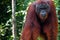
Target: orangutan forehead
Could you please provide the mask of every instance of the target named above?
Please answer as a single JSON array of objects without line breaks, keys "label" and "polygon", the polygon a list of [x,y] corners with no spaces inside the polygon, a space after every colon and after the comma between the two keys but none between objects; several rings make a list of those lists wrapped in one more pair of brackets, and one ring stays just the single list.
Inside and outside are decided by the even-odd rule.
[{"label": "orangutan forehead", "polygon": [[41,4],[36,4],[36,7],[41,8],[49,8],[50,7],[48,3],[39,3]]}]

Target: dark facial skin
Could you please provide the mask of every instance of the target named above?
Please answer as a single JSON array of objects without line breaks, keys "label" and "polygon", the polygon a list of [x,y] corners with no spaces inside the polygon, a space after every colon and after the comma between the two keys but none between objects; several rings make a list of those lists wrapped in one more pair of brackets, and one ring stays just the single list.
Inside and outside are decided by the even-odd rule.
[{"label": "dark facial skin", "polygon": [[50,9],[49,5],[45,3],[39,3],[41,4],[36,4],[36,12],[40,19],[43,20],[47,19]]}]

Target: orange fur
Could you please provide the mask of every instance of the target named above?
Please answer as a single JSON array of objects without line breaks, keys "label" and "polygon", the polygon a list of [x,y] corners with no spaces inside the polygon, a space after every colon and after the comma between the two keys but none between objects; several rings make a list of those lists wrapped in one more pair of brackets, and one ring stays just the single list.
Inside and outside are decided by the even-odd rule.
[{"label": "orange fur", "polygon": [[[53,40],[57,40],[58,26],[58,24],[56,14],[56,10],[54,4],[54,2],[50,0],[46,0],[42,2],[48,2],[50,6],[50,10],[51,8],[50,13],[52,14],[48,17],[48,21],[47,24],[44,24],[43,30],[45,34],[47,37],[47,39],[45,39],[45,36],[44,35],[40,33],[41,28],[41,24],[40,26],[39,21],[37,21],[35,10],[34,4],[36,4],[37,2],[37,4],[41,2],[41,0],[38,0],[36,1],[29,6],[27,13],[26,21],[24,27],[21,38],[21,40],[38,40],[36,39],[40,36],[41,37],[43,37],[44,40]],[[42,36],[42,35],[43,35],[44,36]]]}]

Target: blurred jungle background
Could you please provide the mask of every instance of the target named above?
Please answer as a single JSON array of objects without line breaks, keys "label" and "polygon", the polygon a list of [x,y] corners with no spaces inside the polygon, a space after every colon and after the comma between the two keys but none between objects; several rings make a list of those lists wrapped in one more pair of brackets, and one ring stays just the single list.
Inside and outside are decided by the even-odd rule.
[{"label": "blurred jungle background", "polygon": [[[13,33],[12,29],[13,31],[12,27],[13,23],[12,25],[12,0],[0,0],[0,40],[13,40],[13,34],[12,31]],[[15,13],[15,17],[16,21],[15,19],[16,26],[15,30],[16,28],[16,40],[19,40],[20,35],[21,37],[21,32],[23,29],[23,27],[25,20],[27,9],[30,3],[34,1],[35,0],[16,0],[15,3],[15,10],[16,8]],[[58,35],[57,40],[60,40],[60,0],[54,0],[56,8],[56,14],[58,18],[58,26],[59,24],[58,29]]]}]

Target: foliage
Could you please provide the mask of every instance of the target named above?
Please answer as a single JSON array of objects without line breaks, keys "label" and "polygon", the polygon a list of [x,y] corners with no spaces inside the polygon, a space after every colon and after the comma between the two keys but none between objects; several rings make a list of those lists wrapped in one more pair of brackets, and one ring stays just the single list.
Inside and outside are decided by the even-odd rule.
[{"label": "foliage", "polygon": [[45,40],[43,38],[39,36],[37,39],[38,40]]},{"label": "foliage", "polygon": [[[0,0],[0,40],[8,40],[9,39],[11,35],[11,31],[10,27],[12,25],[8,26],[10,25],[7,26],[6,24],[7,22],[11,17],[11,1],[9,0]],[[10,24],[9,22],[8,24]],[[9,32],[9,33],[8,34],[8,32]]]},{"label": "foliage", "polygon": [[[12,28],[11,21],[11,10],[12,12],[11,7],[11,0],[0,0],[0,40],[12,40],[12,31],[11,26]],[[20,12],[25,10],[27,6],[24,6],[27,4],[26,0],[25,1],[23,0],[17,0],[16,3],[16,16],[17,28],[17,40],[19,40],[19,39],[21,32],[23,23],[23,19],[25,14],[24,12]],[[26,4],[23,3],[26,2]]]},{"label": "foliage", "polygon": [[[9,8],[12,8],[8,6],[11,6],[11,1],[8,0],[0,0],[0,24],[2,24],[2,23],[5,24],[7,20],[11,17],[11,11],[10,12],[8,12],[9,11]],[[9,7],[9,8],[8,7]]]}]

